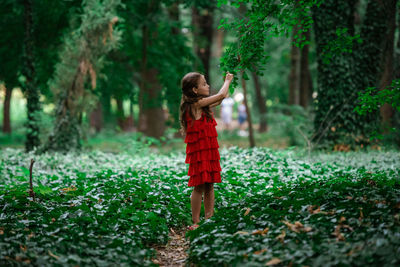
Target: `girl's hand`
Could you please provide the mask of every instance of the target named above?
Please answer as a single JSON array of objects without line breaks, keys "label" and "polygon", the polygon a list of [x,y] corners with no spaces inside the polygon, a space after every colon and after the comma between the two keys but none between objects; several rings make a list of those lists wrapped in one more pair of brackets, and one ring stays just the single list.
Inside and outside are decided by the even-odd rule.
[{"label": "girl's hand", "polygon": [[225,81],[228,81],[230,83],[232,80],[234,75],[228,72],[227,73],[225,77]]}]

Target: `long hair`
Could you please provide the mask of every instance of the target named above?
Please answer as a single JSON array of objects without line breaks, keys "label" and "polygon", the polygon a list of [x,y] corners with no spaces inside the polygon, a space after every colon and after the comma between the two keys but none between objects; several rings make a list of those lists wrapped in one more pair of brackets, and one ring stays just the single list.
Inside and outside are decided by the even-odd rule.
[{"label": "long hair", "polygon": [[[187,128],[186,113],[192,118],[192,124],[195,119],[194,112],[194,104],[205,96],[200,96],[196,94],[193,90],[193,88],[197,88],[202,74],[197,72],[190,72],[185,75],[182,79],[181,83],[182,93],[182,97],[180,107],[180,112],[179,116],[181,127],[180,133],[185,136]],[[206,107],[202,107],[202,111],[206,114],[206,117],[210,120],[212,120],[212,113],[209,106],[204,106]]]}]

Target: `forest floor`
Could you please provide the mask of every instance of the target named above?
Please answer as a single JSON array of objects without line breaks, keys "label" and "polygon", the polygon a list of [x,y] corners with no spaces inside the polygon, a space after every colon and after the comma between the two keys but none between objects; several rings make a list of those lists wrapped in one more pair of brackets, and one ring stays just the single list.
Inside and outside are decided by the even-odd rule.
[{"label": "forest floor", "polygon": [[188,256],[186,252],[189,248],[189,241],[186,239],[185,234],[187,230],[185,228],[173,230],[175,229],[170,228],[169,235],[169,242],[165,245],[155,245],[151,247],[157,251],[157,258],[152,260],[154,264],[158,264],[161,267],[181,267],[185,266],[186,260]]}]

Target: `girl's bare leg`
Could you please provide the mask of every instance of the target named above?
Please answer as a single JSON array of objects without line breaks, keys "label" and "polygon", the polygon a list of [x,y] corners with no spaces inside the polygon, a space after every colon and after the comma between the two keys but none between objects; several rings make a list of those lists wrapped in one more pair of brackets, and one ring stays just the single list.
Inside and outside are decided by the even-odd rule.
[{"label": "girl's bare leg", "polygon": [[213,183],[206,183],[205,185],[204,200],[205,218],[206,219],[210,218],[213,215],[214,211],[214,188]]},{"label": "girl's bare leg", "polygon": [[202,195],[204,191],[204,184],[196,186],[195,187],[192,192],[191,198],[192,218],[194,224],[196,224],[200,222],[200,215],[202,199]]}]

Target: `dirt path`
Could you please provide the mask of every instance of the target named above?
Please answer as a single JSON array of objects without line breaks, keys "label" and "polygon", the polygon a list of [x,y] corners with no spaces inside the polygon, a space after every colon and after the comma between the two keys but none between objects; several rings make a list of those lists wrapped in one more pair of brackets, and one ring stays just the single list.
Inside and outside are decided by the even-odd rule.
[{"label": "dirt path", "polygon": [[157,255],[156,259],[152,259],[153,263],[157,264],[161,267],[165,267],[169,266],[174,267],[181,267],[185,266],[186,260],[188,255],[185,251],[189,248],[189,241],[185,239],[185,235],[186,229],[176,229],[170,228],[169,239],[168,243],[164,246],[160,245],[152,247],[157,251]]}]

